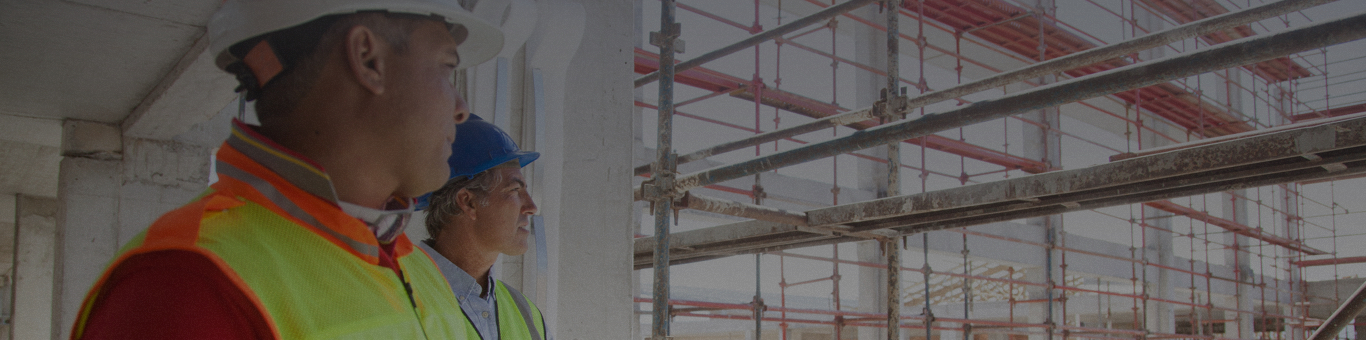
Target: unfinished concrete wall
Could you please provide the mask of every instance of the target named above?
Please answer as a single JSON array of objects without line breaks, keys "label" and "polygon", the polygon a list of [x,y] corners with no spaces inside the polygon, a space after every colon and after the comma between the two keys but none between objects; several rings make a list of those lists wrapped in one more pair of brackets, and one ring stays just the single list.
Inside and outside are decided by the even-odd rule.
[{"label": "unfinished concrete wall", "polygon": [[10,330],[12,326],[13,304],[13,294],[12,290],[13,280],[13,267],[14,243],[16,216],[15,211],[17,203],[17,195],[11,194],[0,194],[0,322],[0,340],[10,339]]},{"label": "unfinished concrete wall", "polygon": [[[540,164],[545,181],[541,211],[547,221],[549,262],[548,322],[559,339],[618,339],[630,337],[635,318],[632,311],[631,256],[633,229],[631,225],[631,192],[633,132],[632,40],[634,25],[632,0],[582,1],[577,4],[585,17],[581,42],[572,56],[534,54],[533,65],[547,65],[556,58],[563,59],[564,74],[546,72],[543,76],[547,106],[545,142]],[[562,98],[562,107],[556,109],[552,98]],[[573,11],[571,6],[550,13]]]},{"label": "unfinished concrete wall", "polygon": [[121,247],[148,227],[159,216],[188,202],[204,190],[208,183],[211,152],[227,135],[229,119],[237,114],[233,107],[169,140],[156,140],[124,137],[117,125],[69,120],[64,124],[63,157],[60,170],[56,217],[54,268],[52,272],[51,326],[57,338],[68,338],[83,299]]},{"label": "unfinished concrete wall", "polygon": [[13,282],[11,286],[13,310],[9,334],[11,339],[52,339],[54,327],[51,323],[53,288],[53,250],[56,224],[57,202],[54,198],[48,198],[19,195],[16,201],[16,221],[14,231],[14,255]]}]

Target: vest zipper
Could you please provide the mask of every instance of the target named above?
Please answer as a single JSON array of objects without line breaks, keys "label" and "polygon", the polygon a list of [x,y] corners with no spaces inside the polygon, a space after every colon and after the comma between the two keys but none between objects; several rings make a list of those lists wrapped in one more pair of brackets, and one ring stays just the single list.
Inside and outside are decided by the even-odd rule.
[{"label": "vest zipper", "polygon": [[407,281],[401,269],[395,271],[398,277],[403,286],[410,303],[411,309],[418,322],[419,328],[422,330],[424,339],[430,339],[426,331],[423,319],[417,308],[411,284]]}]

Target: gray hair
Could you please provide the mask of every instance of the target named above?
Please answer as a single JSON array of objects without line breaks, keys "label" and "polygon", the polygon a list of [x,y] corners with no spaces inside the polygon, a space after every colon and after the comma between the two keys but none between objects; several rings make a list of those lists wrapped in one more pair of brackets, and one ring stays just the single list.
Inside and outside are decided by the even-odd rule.
[{"label": "gray hair", "polygon": [[464,213],[457,200],[458,193],[462,190],[470,191],[474,195],[476,204],[481,207],[489,205],[488,196],[503,179],[496,169],[508,167],[521,168],[517,160],[513,160],[471,176],[463,176],[452,179],[439,189],[431,193],[425,222],[429,237],[435,239],[440,232],[450,220]]}]

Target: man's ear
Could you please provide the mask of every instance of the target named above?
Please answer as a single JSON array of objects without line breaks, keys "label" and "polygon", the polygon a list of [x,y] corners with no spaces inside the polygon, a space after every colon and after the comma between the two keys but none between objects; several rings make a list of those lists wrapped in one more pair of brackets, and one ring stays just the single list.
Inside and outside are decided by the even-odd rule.
[{"label": "man's ear", "polygon": [[382,94],[385,90],[386,62],[390,46],[369,28],[362,25],[356,25],[347,32],[344,46],[347,64],[353,76],[361,86],[375,94]]},{"label": "man's ear", "polygon": [[456,193],[455,202],[457,206],[461,211],[461,216],[465,216],[472,219],[475,218],[474,214],[476,197],[474,193],[466,189],[461,189]]}]

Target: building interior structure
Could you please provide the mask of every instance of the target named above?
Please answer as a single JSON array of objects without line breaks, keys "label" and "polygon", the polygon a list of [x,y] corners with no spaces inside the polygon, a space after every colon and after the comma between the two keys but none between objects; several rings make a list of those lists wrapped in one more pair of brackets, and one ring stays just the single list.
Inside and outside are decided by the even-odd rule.
[{"label": "building interior structure", "polygon": [[[495,272],[542,308],[549,328],[559,339],[973,339],[1366,339],[1366,320],[1333,314],[1366,298],[1366,250],[1351,245],[1366,240],[1366,40],[1366,3],[1353,0],[483,0],[461,2],[505,31],[507,42],[497,58],[455,76],[472,109],[544,157],[525,169],[538,212],[531,253],[501,259]],[[213,67],[204,27],[222,1],[8,0],[0,5],[0,233],[0,315],[5,339],[68,338],[79,301],[118,248],[162,213],[193,199],[214,178],[209,159],[233,119],[253,122],[252,109],[233,92],[235,80]],[[423,228],[408,228],[410,239],[426,238]]]}]

